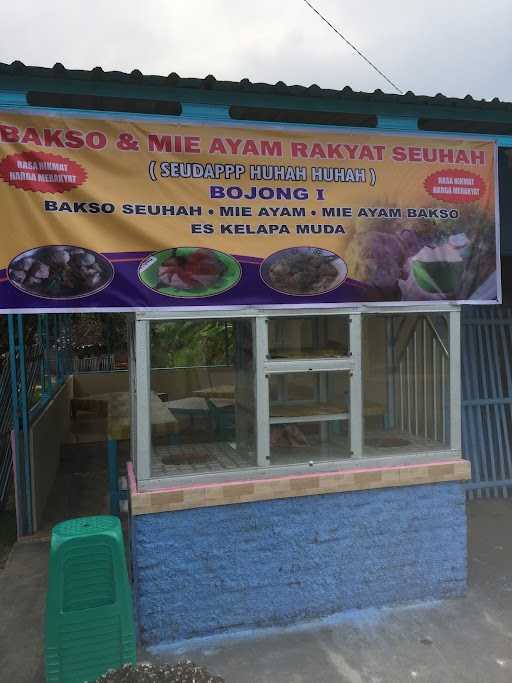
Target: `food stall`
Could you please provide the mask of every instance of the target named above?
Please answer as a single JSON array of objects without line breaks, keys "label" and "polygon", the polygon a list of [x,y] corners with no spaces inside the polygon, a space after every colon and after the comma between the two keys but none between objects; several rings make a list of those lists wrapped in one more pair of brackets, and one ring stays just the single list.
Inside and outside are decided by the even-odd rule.
[{"label": "food stall", "polygon": [[[0,196],[8,223],[28,226],[0,246],[4,277],[0,283],[3,312],[98,311],[128,313],[129,395],[106,398],[111,456],[118,440],[130,439],[131,461],[128,466],[131,555],[140,640],[146,645],[307,620],[345,610],[461,595],[467,589],[465,483],[470,476],[469,463],[461,457],[461,304],[497,304],[500,300],[494,140],[484,137],[336,126],[237,120],[228,110],[179,109],[166,116],[62,112],[16,105],[0,116]],[[196,360],[214,341],[224,349],[204,362]]]},{"label": "food stall", "polygon": [[[151,433],[151,327],[180,325],[191,313],[137,313],[131,325],[133,375],[137,384],[132,416],[137,436],[130,468],[132,547],[139,620],[143,642],[152,643],[208,635],[240,628],[277,625],[345,609],[464,594],[466,579],[466,529],[463,481],[469,477],[469,464],[461,458],[460,405],[460,306],[440,304],[410,310],[364,307],[345,310],[255,310],[228,312],[237,338],[231,385],[212,386],[207,393],[222,396],[233,416],[233,431],[194,443],[170,442]],[[204,320],[224,318],[227,312],[201,312]]]}]

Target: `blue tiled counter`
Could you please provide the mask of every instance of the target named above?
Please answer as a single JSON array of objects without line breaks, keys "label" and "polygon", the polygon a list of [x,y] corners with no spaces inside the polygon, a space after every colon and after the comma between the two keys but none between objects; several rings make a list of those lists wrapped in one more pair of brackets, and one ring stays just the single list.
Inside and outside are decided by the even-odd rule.
[{"label": "blue tiled counter", "polygon": [[349,609],[459,596],[466,591],[467,534],[464,491],[461,481],[324,494],[137,515],[132,518],[132,543],[135,589],[140,638],[143,644],[150,645],[241,629],[282,625],[314,618]]}]

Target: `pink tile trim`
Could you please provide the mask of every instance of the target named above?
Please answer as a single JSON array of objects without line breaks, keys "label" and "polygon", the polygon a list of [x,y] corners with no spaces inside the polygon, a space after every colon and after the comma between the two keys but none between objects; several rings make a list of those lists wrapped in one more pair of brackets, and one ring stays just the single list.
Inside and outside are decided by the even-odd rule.
[{"label": "pink tile trim", "polygon": [[127,474],[128,484],[131,496],[137,495],[138,493],[136,479],[132,462],[128,460],[127,465]]}]

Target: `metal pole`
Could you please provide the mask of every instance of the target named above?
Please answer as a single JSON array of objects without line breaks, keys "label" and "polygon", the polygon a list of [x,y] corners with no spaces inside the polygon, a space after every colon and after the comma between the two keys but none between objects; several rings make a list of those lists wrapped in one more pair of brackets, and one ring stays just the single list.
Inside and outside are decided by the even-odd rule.
[{"label": "metal pole", "polygon": [[461,366],[460,362],[461,346],[461,310],[459,306],[458,310],[450,312],[449,317],[450,329],[449,335],[450,388],[450,446],[453,451],[460,452],[462,447],[461,412]]},{"label": "metal pole", "polygon": [[68,358],[69,366],[69,373],[74,373],[74,357],[73,342],[74,338],[73,333],[74,329],[73,324],[74,318],[74,314],[70,314],[68,322],[69,340]]},{"label": "metal pole", "polygon": [[362,316],[358,312],[350,315],[350,349],[351,355],[354,365],[350,378],[350,445],[351,457],[356,458],[362,457],[363,445],[363,435],[364,423],[363,408],[362,365],[361,320]]},{"label": "metal pole", "polygon": [[[52,345],[53,353],[53,362],[55,375],[51,377],[52,381],[52,393],[58,385],[58,348],[57,350],[58,342],[57,317],[57,314],[53,314],[52,321],[53,341]],[[53,382],[54,377],[55,377],[55,387]]]},{"label": "metal pole", "polygon": [[39,371],[40,382],[41,388],[41,399],[44,403],[45,398],[46,398],[45,394],[44,381],[45,377],[44,364],[43,336],[42,331],[42,319],[40,315],[38,315],[37,320],[37,335],[39,343],[41,350],[41,361]]},{"label": "metal pole", "polygon": [[68,321],[68,369],[69,373],[74,373],[74,345],[73,347],[74,338],[73,334],[74,332],[74,328],[73,324],[74,320],[74,314],[69,314]]},{"label": "metal pole", "polygon": [[45,313],[43,324],[45,331],[45,343],[46,365],[46,381],[47,391],[48,397],[52,392],[52,379],[51,366],[50,343],[50,326],[49,315]]},{"label": "metal pole", "polygon": [[118,443],[116,439],[109,438],[107,442],[107,467],[109,487],[110,507],[110,514],[120,516],[120,507],[119,503],[120,499],[118,467]]},{"label": "metal pole", "polygon": [[385,416],[385,427],[391,429],[395,427],[396,420],[395,415],[396,393],[396,376],[394,338],[394,318],[387,316],[385,320],[386,336],[386,372],[387,394],[387,412]]},{"label": "metal pole", "polygon": [[106,314],[106,353],[107,357],[110,357],[112,354],[112,314]]},{"label": "metal pole", "polygon": [[27,392],[27,384],[25,354],[24,327],[24,323],[23,316],[18,314],[17,317],[18,339],[18,350],[20,369],[20,383],[21,413],[23,432],[23,451],[24,471],[25,479],[24,484],[27,506],[27,533],[32,534],[32,497],[31,482],[30,459],[30,436],[29,432],[30,428],[29,411]]},{"label": "metal pole", "polygon": [[42,350],[41,381],[42,398],[44,402],[48,399],[51,392],[48,380],[49,374],[48,342],[48,318],[46,313],[42,315],[38,316],[38,329]]},{"label": "metal pole", "polygon": [[130,399],[130,457],[137,477],[138,477],[137,462],[137,396],[136,373],[135,340],[135,319],[133,315],[126,316],[128,356],[128,371]]},{"label": "metal pole", "polygon": [[16,333],[13,314],[8,315],[9,356],[11,383],[11,401],[14,441],[13,455],[16,493],[16,513],[18,536],[25,535],[24,511],[25,511],[21,474],[20,439],[19,409],[18,402],[17,356],[16,341]]},{"label": "metal pole", "polygon": [[150,347],[150,321],[136,318],[135,327],[136,388],[136,427],[137,431],[136,440],[137,448],[136,459],[137,477],[138,481],[150,479],[151,475],[152,436],[151,429],[151,370]]},{"label": "metal pole", "polygon": [[63,373],[65,378],[69,373],[69,347],[70,343],[69,332],[69,320],[70,314],[63,314],[61,318],[62,322],[63,330]]},{"label": "metal pole", "polygon": [[256,405],[256,430],[257,464],[260,467],[268,467],[271,463],[270,432],[269,378],[266,377],[264,365],[268,355],[268,327],[267,320],[261,316],[254,319],[253,331],[255,358],[255,383]]},{"label": "metal pole", "polygon": [[56,381],[58,386],[62,383],[62,379],[63,371],[62,373],[61,338],[61,324],[60,315],[56,313],[55,318],[55,346],[56,368]]},{"label": "metal pole", "polygon": [[229,348],[229,342],[228,323],[226,320],[224,323],[224,347],[225,365],[230,365]]}]

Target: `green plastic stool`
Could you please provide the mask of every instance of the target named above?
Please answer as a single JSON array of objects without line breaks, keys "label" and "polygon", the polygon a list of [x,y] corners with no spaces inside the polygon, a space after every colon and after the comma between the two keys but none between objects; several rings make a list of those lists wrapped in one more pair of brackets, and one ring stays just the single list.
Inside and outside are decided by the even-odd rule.
[{"label": "green plastic stool", "polygon": [[52,531],[45,627],[45,666],[47,683],[84,683],[93,681],[108,670],[136,661],[136,644],[131,591],[127,573],[122,532],[119,518],[111,516],[93,516],[66,521],[55,526]]}]

